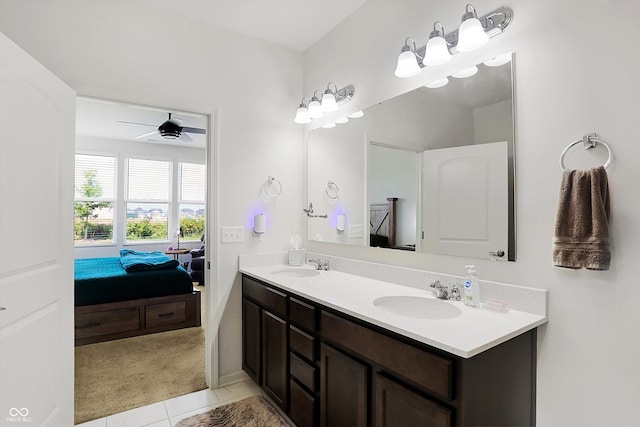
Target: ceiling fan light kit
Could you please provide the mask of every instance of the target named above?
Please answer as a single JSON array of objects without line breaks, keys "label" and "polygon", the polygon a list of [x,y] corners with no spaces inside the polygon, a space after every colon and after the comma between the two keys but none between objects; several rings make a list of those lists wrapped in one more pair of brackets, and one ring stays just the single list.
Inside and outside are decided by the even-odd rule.
[{"label": "ceiling fan light kit", "polygon": [[[183,126],[183,119],[172,117],[172,113],[168,113],[168,120],[159,125],[156,130],[139,135],[134,138],[136,140],[149,140],[151,137],[159,135],[166,140],[173,140],[178,139],[184,142],[195,142],[187,133],[198,134],[206,134],[206,129],[201,128],[189,127]],[[150,126],[156,127],[156,125],[121,121],[120,123],[124,123],[137,125]]]}]

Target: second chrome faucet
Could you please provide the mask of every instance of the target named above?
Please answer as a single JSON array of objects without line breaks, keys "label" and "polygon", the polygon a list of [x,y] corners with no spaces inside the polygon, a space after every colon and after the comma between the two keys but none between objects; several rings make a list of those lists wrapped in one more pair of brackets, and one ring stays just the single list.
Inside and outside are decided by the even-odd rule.
[{"label": "second chrome faucet", "polygon": [[460,289],[460,284],[454,283],[450,290],[438,280],[434,280],[429,286],[434,289],[435,296],[440,299],[449,300],[459,301],[462,299]]}]

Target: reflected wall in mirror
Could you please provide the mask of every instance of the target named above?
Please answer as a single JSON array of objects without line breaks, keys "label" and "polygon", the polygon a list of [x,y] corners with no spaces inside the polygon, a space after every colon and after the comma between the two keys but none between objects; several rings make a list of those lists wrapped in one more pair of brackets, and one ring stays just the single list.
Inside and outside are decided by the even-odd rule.
[{"label": "reflected wall in mirror", "polygon": [[[364,112],[364,116],[329,129],[319,128],[308,133],[308,195],[318,214],[327,214],[328,218],[308,218],[308,240],[492,259],[515,261],[514,163],[513,60],[496,66],[478,64],[476,74],[466,78],[449,77],[447,86],[435,88],[421,87],[368,108]],[[341,186],[338,200],[328,199],[324,190],[329,179]],[[337,231],[335,225],[339,214],[347,215],[345,232]]]}]

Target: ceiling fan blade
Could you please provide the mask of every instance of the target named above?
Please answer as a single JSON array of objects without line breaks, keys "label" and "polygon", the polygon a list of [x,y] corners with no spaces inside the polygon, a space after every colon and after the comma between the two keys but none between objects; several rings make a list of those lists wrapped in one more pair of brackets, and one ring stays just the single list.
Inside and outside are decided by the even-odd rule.
[{"label": "ceiling fan blade", "polygon": [[183,132],[182,132],[179,138],[181,141],[186,142],[193,142],[193,140],[190,136]]},{"label": "ceiling fan blade", "polygon": [[148,132],[138,136],[134,138],[135,140],[146,139],[153,136],[158,136],[160,135],[158,131],[157,130],[153,130],[155,131]]},{"label": "ceiling fan blade", "polygon": [[117,121],[117,123],[131,124],[136,125],[150,126],[157,127],[157,125],[146,124],[142,123],[133,122],[123,121]]},{"label": "ceiling fan blade", "polygon": [[189,127],[182,127],[182,132],[187,132],[197,134],[206,134],[206,130],[205,129]]}]

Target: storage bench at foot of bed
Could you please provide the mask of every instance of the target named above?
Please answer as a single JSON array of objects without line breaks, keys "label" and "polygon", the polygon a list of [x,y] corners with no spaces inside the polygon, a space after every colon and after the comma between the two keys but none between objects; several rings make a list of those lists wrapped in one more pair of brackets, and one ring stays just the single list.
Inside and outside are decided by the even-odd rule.
[{"label": "storage bench at foot of bed", "polygon": [[178,329],[201,326],[201,296],[199,291],[195,290],[191,293],[92,305],[75,307],[75,342],[76,346]]}]

